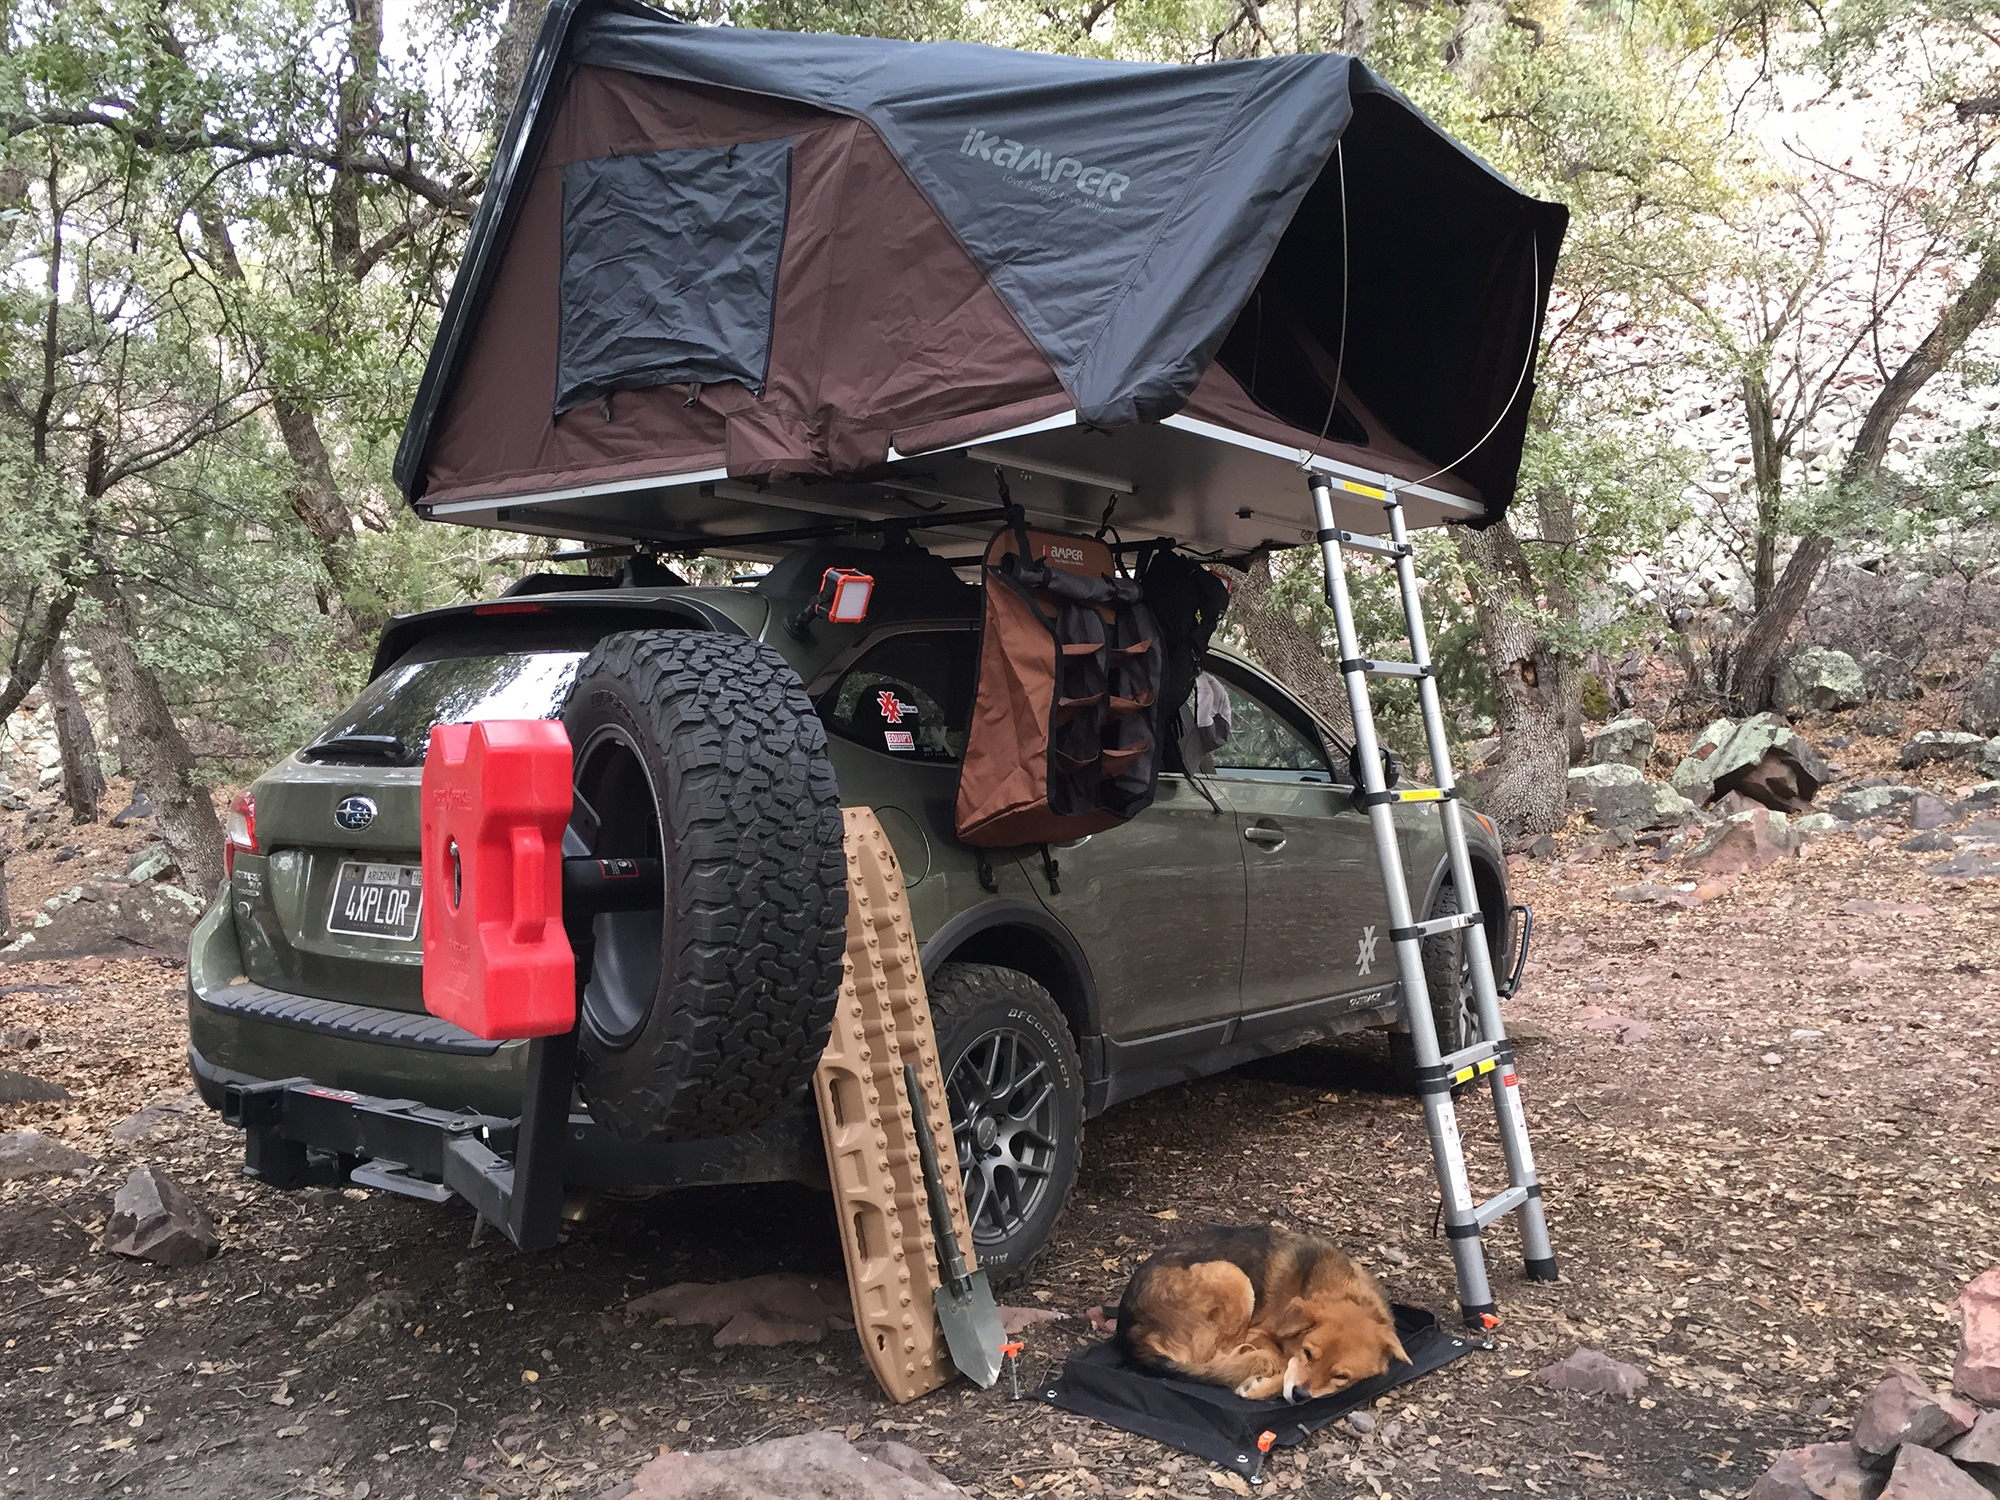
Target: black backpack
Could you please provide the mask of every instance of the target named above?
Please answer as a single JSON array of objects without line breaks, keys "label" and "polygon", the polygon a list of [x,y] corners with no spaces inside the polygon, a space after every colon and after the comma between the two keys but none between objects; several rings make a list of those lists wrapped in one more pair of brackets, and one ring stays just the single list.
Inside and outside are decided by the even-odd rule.
[{"label": "black backpack", "polygon": [[1158,702],[1158,723],[1171,726],[1190,697],[1215,631],[1230,601],[1230,591],[1223,581],[1191,559],[1165,544],[1148,558],[1141,572],[1142,593],[1158,624],[1165,653]]}]

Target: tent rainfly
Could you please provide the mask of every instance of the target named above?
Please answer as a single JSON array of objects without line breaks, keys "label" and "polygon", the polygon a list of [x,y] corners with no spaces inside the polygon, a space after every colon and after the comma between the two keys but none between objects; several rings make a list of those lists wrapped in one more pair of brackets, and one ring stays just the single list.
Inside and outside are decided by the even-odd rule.
[{"label": "tent rainfly", "polygon": [[681,24],[632,0],[555,0],[503,139],[397,458],[398,483],[423,515],[509,529],[683,551],[844,520],[918,519],[994,503],[996,468],[1038,524],[1094,526],[1112,503],[1121,535],[1166,536],[1216,556],[1299,542],[1313,524],[1302,468],[1334,473],[1351,499],[1394,484],[1416,524],[1497,519],[1513,496],[1533,386],[1532,364],[1567,213],[1515,190],[1356,59],[1327,53],[1183,67],[1116,63],[947,43],[922,44]]}]

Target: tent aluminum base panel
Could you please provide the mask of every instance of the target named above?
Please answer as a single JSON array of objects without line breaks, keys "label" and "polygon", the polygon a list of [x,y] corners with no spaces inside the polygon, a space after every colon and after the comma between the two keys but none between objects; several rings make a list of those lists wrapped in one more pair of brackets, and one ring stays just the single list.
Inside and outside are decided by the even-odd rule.
[{"label": "tent aluminum base panel", "polygon": [[1129,1361],[1112,1338],[1070,1356],[1060,1376],[1037,1387],[1031,1394],[1051,1405],[1155,1440],[1253,1479],[1260,1473],[1263,1457],[1256,1444],[1263,1431],[1275,1434],[1274,1446],[1294,1446],[1349,1411],[1362,1407],[1389,1391],[1435,1371],[1485,1345],[1445,1330],[1434,1313],[1398,1303],[1393,1309],[1398,1336],[1414,1362],[1393,1367],[1387,1374],[1330,1395],[1297,1403],[1248,1401],[1223,1387],[1144,1369]]}]

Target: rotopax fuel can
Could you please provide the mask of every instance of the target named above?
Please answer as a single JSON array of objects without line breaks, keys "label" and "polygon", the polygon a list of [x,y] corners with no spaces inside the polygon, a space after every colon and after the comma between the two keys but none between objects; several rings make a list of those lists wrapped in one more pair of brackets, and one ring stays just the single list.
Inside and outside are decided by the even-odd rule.
[{"label": "rotopax fuel can", "polygon": [[436,726],[431,735],[422,781],[421,856],[426,905],[423,921],[423,998],[427,1011],[487,1040],[564,1034],[575,1025],[575,961],[562,923],[562,841],[572,807],[572,748],[562,724],[543,720],[491,720]]}]

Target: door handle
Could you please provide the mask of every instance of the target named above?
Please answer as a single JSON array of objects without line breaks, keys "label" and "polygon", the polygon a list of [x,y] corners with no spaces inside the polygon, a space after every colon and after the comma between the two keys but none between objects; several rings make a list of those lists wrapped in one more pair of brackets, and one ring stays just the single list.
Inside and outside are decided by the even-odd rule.
[{"label": "door handle", "polygon": [[1261,825],[1251,825],[1243,829],[1243,838],[1253,843],[1275,850],[1281,848],[1286,841],[1287,835],[1279,828]]}]

